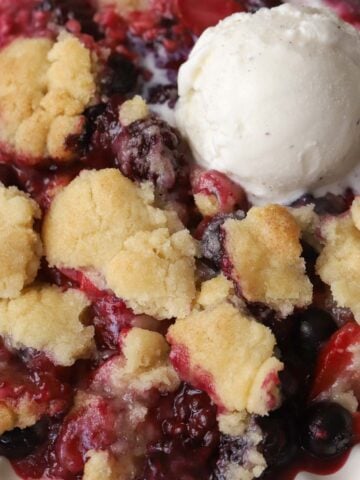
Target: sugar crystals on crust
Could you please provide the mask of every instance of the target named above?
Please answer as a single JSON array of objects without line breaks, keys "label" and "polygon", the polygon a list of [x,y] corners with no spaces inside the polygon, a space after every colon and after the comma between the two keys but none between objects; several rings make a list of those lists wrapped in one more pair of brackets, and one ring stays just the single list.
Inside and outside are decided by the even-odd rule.
[{"label": "sugar crystals on crust", "polygon": [[5,188],[0,182],[0,242],[1,246],[0,251],[0,298],[10,298],[19,295],[24,286],[32,282],[34,279],[38,270],[42,249],[39,235],[34,230],[34,221],[40,217],[40,210],[36,203],[15,187]]},{"label": "sugar crystals on crust", "polygon": [[357,321],[360,323],[360,210],[360,198],[356,198],[353,203],[349,214],[343,215],[338,217],[326,218],[321,225],[321,235],[325,242],[325,245],[318,259],[316,266],[317,272],[324,282],[330,285],[332,294],[337,303],[341,307],[347,307],[351,309]]},{"label": "sugar crystals on crust", "polygon": [[77,134],[82,131],[84,119],[81,115],[94,97],[96,89],[90,52],[75,36],[63,35],[56,42],[43,38],[18,38],[0,51],[0,137],[0,141],[7,150],[14,150],[17,154],[25,156],[34,163],[47,156],[66,159],[72,156],[66,145],[66,138],[71,134]]},{"label": "sugar crystals on crust", "polygon": [[225,272],[233,279],[243,295],[248,301],[265,303],[285,316],[291,313],[295,306],[302,307],[310,304],[312,299],[312,286],[305,273],[305,264],[301,256],[300,229],[295,220],[285,207],[278,205],[268,205],[264,207],[253,207],[248,213],[244,220],[227,220],[222,228],[224,233],[224,245],[227,261],[224,267]]},{"label": "sugar crystals on crust", "polygon": [[39,286],[26,289],[17,299],[0,301],[0,335],[6,338],[11,346],[18,349],[25,347],[45,352],[54,363],[65,366],[71,366],[78,358],[86,358],[90,356],[94,347],[94,328],[90,326],[84,326],[81,320],[85,309],[89,304],[85,295],[78,291],[70,290],[63,292],[55,286]]}]

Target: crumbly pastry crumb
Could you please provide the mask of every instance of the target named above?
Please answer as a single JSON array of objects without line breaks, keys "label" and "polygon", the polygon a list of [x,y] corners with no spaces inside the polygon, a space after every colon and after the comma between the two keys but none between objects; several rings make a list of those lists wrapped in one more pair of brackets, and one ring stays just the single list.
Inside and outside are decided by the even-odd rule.
[{"label": "crumbly pastry crumb", "polygon": [[124,102],[121,106],[119,110],[119,119],[123,126],[128,126],[135,121],[143,119],[149,116],[150,111],[144,99],[141,96],[137,95],[130,100]]},{"label": "crumbly pastry crumb", "polygon": [[324,240],[325,245],[317,261],[316,268],[318,274],[324,282],[330,285],[332,294],[335,300],[340,307],[346,307],[351,309],[357,321],[360,323],[360,231],[360,198],[356,198],[353,203],[349,214],[325,219],[321,226],[321,234]]},{"label": "crumbly pastry crumb", "polygon": [[25,194],[14,187],[5,188],[0,182],[0,241],[1,245],[0,254],[0,299],[9,298],[18,296],[23,288],[34,280],[39,267],[42,249],[40,237],[34,230],[34,221],[41,217],[39,206]]},{"label": "crumbly pastry crumb", "polygon": [[63,292],[58,288],[53,286],[38,286],[25,289],[17,299],[0,301],[0,334],[6,338],[12,347],[17,349],[25,347],[45,352],[54,363],[65,366],[71,366],[78,358],[86,358],[91,355],[94,345],[94,327],[84,327],[81,321],[82,314],[89,303],[85,296],[80,291],[70,290]]},{"label": "crumbly pastry crumb", "polygon": [[215,195],[211,194],[198,193],[194,195],[194,199],[195,203],[201,214],[205,217],[211,217],[219,213],[220,207],[218,200]]},{"label": "crumbly pastry crumb", "polygon": [[280,312],[284,316],[291,314],[295,306],[302,307],[309,305],[312,299],[312,286],[305,272],[305,263],[301,257],[300,228],[295,220],[285,207],[278,205],[268,205],[264,207],[253,207],[248,213],[244,220],[227,220],[222,228],[225,234],[224,244],[230,267],[227,272],[240,289],[243,296],[248,300],[254,302],[261,302]]},{"label": "crumbly pastry crumb", "polygon": [[122,388],[126,384],[128,388],[140,391],[148,391],[154,387],[161,391],[172,391],[176,389],[180,382],[179,378],[169,360],[170,347],[163,336],[158,333],[134,327],[122,336],[122,349],[124,357],[124,361],[120,360],[114,362],[109,371],[109,377],[115,391]]},{"label": "crumbly pastry crumb", "polygon": [[105,451],[89,451],[87,454],[87,461],[84,468],[83,480],[118,480],[119,476],[118,465],[116,464],[116,460],[112,457],[110,453]]},{"label": "crumbly pastry crumb", "polygon": [[221,274],[216,277],[202,283],[201,288],[196,301],[196,305],[202,308],[205,308],[220,303],[225,300],[234,295],[234,290],[232,282],[228,280]]},{"label": "crumbly pastry crumb", "polygon": [[296,207],[289,207],[288,209],[291,214],[295,219],[301,231],[301,235],[304,240],[316,250],[320,251],[322,247],[321,243],[321,239],[318,231],[320,226],[320,219],[318,215],[314,209],[314,204],[304,205],[306,206]]},{"label": "crumbly pastry crumb", "polygon": [[283,364],[273,356],[275,344],[275,338],[269,329],[243,313],[228,303],[224,302],[218,305],[210,307],[200,312],[195,311],[185,319],[178,320],[175,324],[170,327],[167,337],[172,347],[171,358],[179,373],[180,377],[196,385],[201,384],[217,404],[229,412],[246,410],[250,413],[264,415],[279,405],[279,399],[278,388],[279,384],[278,373],[283,368]]},{"label": "crumbly pastry crumb", "polygon": [[101,7],[113,6],[121,15],[125,15],[135,11],[140,11],[147,10],[151,4],[151,0],[97,0],[97,4]]},{"label": "crumbly pastry crumb", "polygon": [[43,236],[45,251],[48,260],[52,265],[76,268],[94,268],[101,271],[103,266],[113,258],[123,246],[125,240],[139,231],[149,231],[166,226],[167,220],[166,216],[162,211],[151,206],[144,199],[146,194],[116,169],[105,169],[98,171],[84,171],[56,196],[44,220],[43,231]]},{"label": "crumbly pastry crumb", "polygon": [[123,248],[108,264],[105,270],[105,276],[109,286],[119,298],[123,298],[136,313],[145,313],[159,319],[185,316],[190,313],[192,302],[195,296],[194,275],[194,264],[195,246],[190,234],[184,230],[171,235],[167,229],[159,229],[152,232],[140,232],[126,241]]},{"label": "crumbly pastry crumb", "polygon": [[94,98],[96,90],[90,51],[75,37],[69,34],[60,35],[57,42],[42,38],[18,38],[0,51],[0,69],[2,73],[0,80],[0,140],[5,147],[27,157],[34,158],[33,162],[48,156],[66,160],[73,155],[66,146],[66,139],[69,135],[80,133],[83,127],[82,113]]},{"label": "crumbly pastry crumb", "polygon": [[89,171],[81,173],[72,183],[56,196],[44,221],[43,230],[43,238],[47,259],[51,265],[82,269],[94,269],[103,274],[107,285],[137,313],[145,313],[161,319],[188,315],[192,302],[195,296],[194,275],[194,256],[196,252],[195,242],[187,231],[183,230],[171,234],[171,229],[177,226],[169,214],[146,203],[152,199],[147,191],[139,188],[115,169],[107,169],[99,171]]},{"label": "crumbly pastry crumb", "polygon": [[0,404],[0,435],[7,431],[10,431],[16,428],[24,429],[33,425],[46,413],[46,407],[33,401],[26,393],[19,399],[5,398]]}]

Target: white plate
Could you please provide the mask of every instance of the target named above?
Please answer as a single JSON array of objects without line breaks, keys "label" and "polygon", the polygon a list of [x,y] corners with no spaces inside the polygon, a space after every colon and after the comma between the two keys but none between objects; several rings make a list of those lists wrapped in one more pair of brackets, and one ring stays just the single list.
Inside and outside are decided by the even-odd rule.
[{"label": "white plate", "polygon": [[[314,475],[307,473],[302,473],[297,476],[295,480],[360,480],[360,445],[353,449],[349,459],[344,467],[340,471],[333,475],[325,476]],[[13,472],[9,464],[6,460],[0,458],[0,480],[20,480]]]}]

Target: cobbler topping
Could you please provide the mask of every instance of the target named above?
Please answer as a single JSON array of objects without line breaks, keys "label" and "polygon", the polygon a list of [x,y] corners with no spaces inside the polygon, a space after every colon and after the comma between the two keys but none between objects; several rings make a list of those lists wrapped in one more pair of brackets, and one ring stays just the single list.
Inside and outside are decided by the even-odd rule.
[{"label": "cobbler topping", "polygon": [[125,241],[123,249],[105,266],[105,277],[109,286],[119,298],[123,298],[135,313],[145,313],[160,319],[185,316],[190,313],[192,302],[195,296],[194,269],[194,261],[195,247],[193,239],[186,230],[170,235],[168,229],[159,229],[152,232],[140,232]]},{"label": "cobbler topping", "polygon": [[84,118],[82,114],[95,95],[95,84],[90,53],[77,38],[70,35],[62,35],[56,43],[46,39],[17,39],[0,51],[0,68],[3,73],[0,81],[1,141],[5,150],[13,150],[20,156],[29,157],[31,163],[36,163],[48,156],[66,160],[72,155],[66,147],[66,138],[72,134],[79,134],[83,128]]},{"label": "cobbler topping", "polygon": [[100,478],[103,480],[116,480],[119,478],[119,474],[117,466],[115,461],[109,453],[104,451],[90,451],[88,455],[88,459],[85,465],[84,470],[83,480],[97,480]]},{"label": "cobbler topping", "polygon": [[94,332],[92,327],[85,327],[81,321],[81,316],[89,303],[84,295],[77,291],[71,290],[64,292],[53,286],[45,286],[41,287],[32,287],[24,290],[18,298],[0,301],[0,334],[6,338],[11,346],[18,349],[25,347],[45,352],[55,364],[67,366],[72,365],[77,359],[89,357],[93,348],[93,338]]},{"label": "cobbler topping", "polygon": [[322,280],[330,286],[334,298],[340,307],[349,307],[358,321],[360,321],[360,306],[358,302],[359,268],[359,264],[360,232],[357,226],[360,226],[359,209],[360,199],[355,199],[349,213],[339,217],[325,218],[322,223],[321,228],[321,234],[325,242],[325,246],[321,253],[317,263],[316,269]]},{"label": "cobbler topping", "polygon": [[224,302],[217,306],[208,308],[203,311],[193,313],[185,319],[179,320],[170,328],[167,338],[172,346],[171,358],[174,365],[181,377],[206,390],[213,400],[222,409],[230,411],[241,411],[245,409],[250,413],[264,415],[279,405],[279,394],[278,389],[279,383],[278,372],[283,369],[283,364],[273,356],[275,344],[275,339],[270,330],[244,314],[231,305]]},{"label": "cobbler topping", "polygon": [[103,274],[107,285],[137,313],[145,313],[161,319],[187,315],[190,311],[192,301],[195,296],[194,273],[194,263],[195,245],[189,233],[184,230],[171,235],[168,228],[155,228],[167,225],[169,216],[163,211],[148,204],[148,191],[139,189],[116,170],[108,170],[84,172],[59,194],[53,202],[44,222],[43,237],[48,260],[54,265],[76,268],[95,269]]},{"label": "cobbler topping", "polygon": [[148,9],[150,7],[151,1],[149,0],[95,0],[99,7],[105,7],[110,6],[115,7],[116,11],[123,16],[128,14],[132,12],[140,11]]},{"label": "cobbler topping", "polygon": [[98,171],[84,171],[56,196],[44,220],[43,233],[44,244],[47,258],[52,265],[63,266],[74,268],[94,268],[101,271],[106,264],[113,259],[123,246],[125,240],[140,231],[148,231],[167,226],[167,219],[164,212],[149,205],[147,199],[143,198],[142,191],[116,169],[106,169]]},{"label": "cobbler topping", "polygon": [[312,295],[312,286],[305,273],[305,267],[304,260],[300,257],[302,249],[300,243],[300,230],[295,221],[285,208],[278,205],[271,205],[264,207],[255,207],[250,210],[244,220],[227,220],[222,227],[224,234],[224,247],[227,257],[223,265],[223,269],[235,282],[244,297],[249,301],[265,303],[285,316],[291,313],[295,306],[303,307],[311,303]]},{"label": "cobbler topping", "polygon": [[126,127],[138,120],[141,120],[148,117],[150,113],[149,109],[145,101],[139,96],[135,96],[134,98],[123,103],[120,108],[119,113],[119,117],[121,124]]},{"label": "cobbler topping", "polygon": [[0,241],[1,245],[0,254],[0,298],[9,298],[16,297],[25,285],[27,285],[33,281],[37,273],[40,262],[40,257],[42,253],[42,249],[39,235],[34,231],[34,222],[40,218],[40,210],[36,203],[23,193],[14,187],[5,188],[0,182]]}]

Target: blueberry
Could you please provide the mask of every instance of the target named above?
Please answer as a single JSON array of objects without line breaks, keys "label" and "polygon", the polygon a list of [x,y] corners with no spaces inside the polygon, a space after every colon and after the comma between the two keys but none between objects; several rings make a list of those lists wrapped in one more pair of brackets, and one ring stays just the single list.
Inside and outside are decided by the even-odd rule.
[{"label": "blueberry", "polygon": [[222,247],[221,228],[225,221],[229,219],[243,219],[245,215],[243,211],[239,210],[238,211],[230,214],[220,214],[216,215],[208,225],[204,232],[202,237],[201,246],[202,256],[213,263],[218,267],[220,267],[221,262],[223,255]]},{"label": "blueberry", "polygon": [[337,326],[331,315],[326,311],[316,308],[310,308],[299,315],[297,327],[295,331],[295,343],[297,346],[302,357],[309,360],[315,360],[319,347],[337,330]]},{"label": "blueberry", "polygon": [[340,405],[332,402],[324,401],[313,404],[306,413],[304,427],[302,433],[302,443],[304,448],[313,455],[320,458],[324,458],[339,455],[344,452],[351,446],[353,431],[353,420],[350,412]]},{"label": "blueberry", "polygon": [[287,464],[295,457],[298,447],[298,440],[297,429],[293,421],[293,414],[286,411],[278,411],[267,417],[260,418],[258,422],[262,430],[264,436],[261,445],[261,451],[265,458],[268,465],[273,467]]},{"label": "blueberry", "polygon": [[118,53],[112,53],[109,58],[107,64],[107,69],[101,81],[102,85],[102,89],[105,94],[109,96],[118,94],[121,95],[131,92],[136,86],[138,75],[137,69],[133,63],[123,55]]},{"label": "blueberry", "polygon": [[43,419],[33,426],[24,429],[16,428],[0,436],[0,455],[10,459],[21,459],[32,453],[45,439],[47,431],[47,422]]}]

